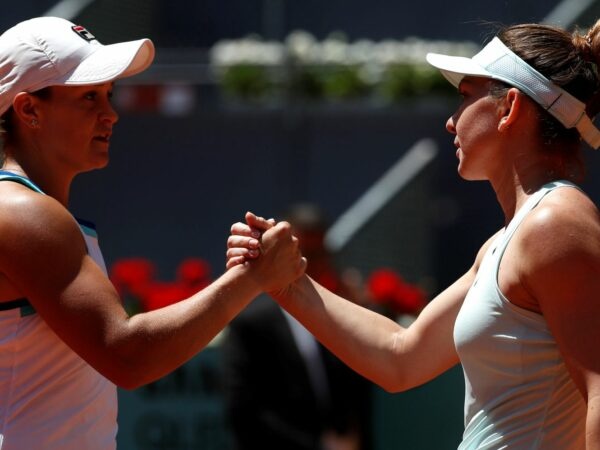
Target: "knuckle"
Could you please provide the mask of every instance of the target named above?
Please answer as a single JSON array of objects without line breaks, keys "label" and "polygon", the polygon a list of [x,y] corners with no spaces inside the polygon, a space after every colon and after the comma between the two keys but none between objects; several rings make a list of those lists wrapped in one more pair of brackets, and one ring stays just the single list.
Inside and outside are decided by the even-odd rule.
[{"label": "knuckle", "polygon": [[238,245],[238,241],[237,237],[233,236],[230,236],[227,240],[227,247],[230,248],[237,247]]}]

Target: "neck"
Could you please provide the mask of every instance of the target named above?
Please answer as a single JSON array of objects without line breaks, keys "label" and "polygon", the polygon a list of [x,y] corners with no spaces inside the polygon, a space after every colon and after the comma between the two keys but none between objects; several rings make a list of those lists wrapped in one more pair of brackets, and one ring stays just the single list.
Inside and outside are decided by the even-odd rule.
[{"label": "neck", "polygon": [[571,181],[576,183],[580,181],[579,177],[568,170],[564,164],[557,163],[553,158],[544,157],[542,161],[534,161],[530,160],[526,163],[522,161],[514,166],[501,177],[490,180],[499,203],[504,213],[506,225],[513,218],[515,213],[527,199],[531,195],[536,192],[544,185],[550,182],[562,179]]},{"label": "neck", "polygon": [[72,181],[72,177],[68,178],[55,175],[57,172],[50,169],[42,168],[38,165],[32,164],[28,164],[27,161],[18,161],[11,157],[7,157],[0,169],[7,171],[23,176],[29,179],[37,185],[48,195],[54,198],[67,208],[68,206],[70,187]]}]

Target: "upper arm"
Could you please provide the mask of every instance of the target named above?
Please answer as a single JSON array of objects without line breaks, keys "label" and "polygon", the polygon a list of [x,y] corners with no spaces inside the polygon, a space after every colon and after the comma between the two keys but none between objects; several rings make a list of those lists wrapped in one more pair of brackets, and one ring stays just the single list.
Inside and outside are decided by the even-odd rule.
[{"label": "upper arm", "polygon": [[462,276],[450,286],[433,299],[423,310],[415,321],[405,332],[401,333],[397,347],[398,353],[410,359],[411,364],[402,364],[403,371],[405,371],[409,385],[402,388],[406,389],[421,384],[432,379],[458,363],[459,359],[454,343],[453,332],[456,318],[466,296],[475,279],[481,261],[487,249],[495,237],[495,234],[481,248],[472,267]]},{"label": "upper arm", "polygon": [[77,224],[70,214],[52,198],[22,190],[2,200],[2,214],[0,218],[0,270],[21,295],[27,298],[46,323],[62,340],[91,364],[101,371],[109,363],[106,348],[118,321],[126,316],[116,292],[108,279],[87,253],[85,242]]},{"label": "upper arm", "polygon": [[526,222],[521,243],[523,259],[521,278],[524,285],[538,303],[574,381],[586,399],[600,396],[600,354],[597,349],[600,338],[600,216],[591,202],[577,191],[563,194],[569,201],[561,203],[556,207],[550,203],[538,211]]}]

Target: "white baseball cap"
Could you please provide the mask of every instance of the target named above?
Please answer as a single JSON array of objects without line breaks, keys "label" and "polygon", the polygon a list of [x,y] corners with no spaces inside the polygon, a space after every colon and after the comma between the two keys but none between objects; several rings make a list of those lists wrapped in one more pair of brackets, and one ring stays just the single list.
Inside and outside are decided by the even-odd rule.
[{"label": "white baseball cap", "polygon": [[472,76],[490,78],[502,81],[517,88],[533,99],[567,128],[576,128],[583,139],[594,149],[600,148],[600,132],[586,113],[586,105],[563,89],[552,82],[509,49],[499,38],[495,37],[478,53],[471,58],[451,56],[432,53],[427,54],[426,59],[433,66],[439,69],[448,81],[458,88],[463,76]]},{"label": "white baseball cap", "polygon": [[62,85],[90,85],[99,84],[134,75],[146,69],[152,62],[155,52],[153,43],[148,39],[144,39],[107,45],[103,45],[84,27],[75,25],[67,20],[54,17],[40,17],[21,22],[0,35],[0,115],[9,109],[16,94],[20,92],[33,92],[49,86]]}]

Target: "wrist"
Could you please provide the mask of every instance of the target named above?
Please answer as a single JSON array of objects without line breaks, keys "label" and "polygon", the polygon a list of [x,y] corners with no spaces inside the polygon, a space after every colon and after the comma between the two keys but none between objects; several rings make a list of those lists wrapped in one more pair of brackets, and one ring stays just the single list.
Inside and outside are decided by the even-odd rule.
[{"label": "wrist", "polygon": [[268,293],[280,306],[285,307],[286,304],[293,303],[297,303],[301,295],[302,289],[301,285],[308,280],[308,276],[303,275],[285,287],[281,289],[275,290]]},{"label": "wrist", "polygon": [[264,292],[264,290],[254,274],[249,264],[247,263],[237,265],[231,268],[226,272],[232,279],[236,280],[236,284],[241,284],[245,287],[243,289],[248,292],[251,297],[255,297]]}]

